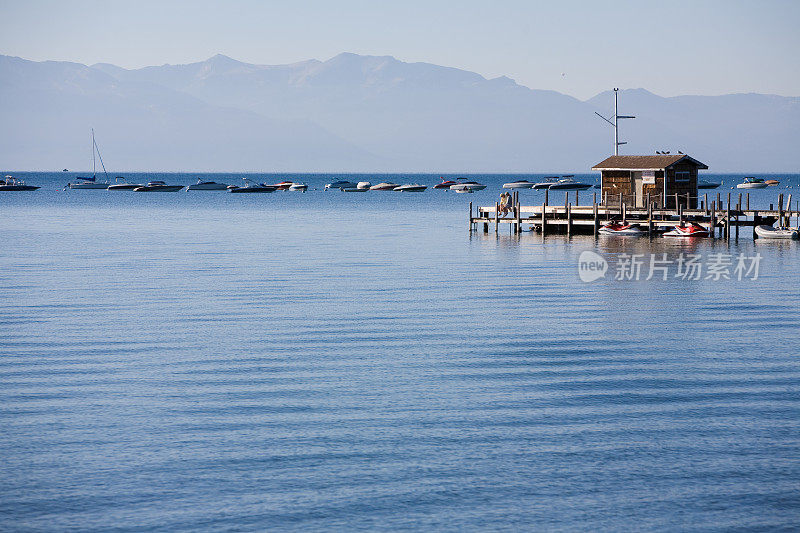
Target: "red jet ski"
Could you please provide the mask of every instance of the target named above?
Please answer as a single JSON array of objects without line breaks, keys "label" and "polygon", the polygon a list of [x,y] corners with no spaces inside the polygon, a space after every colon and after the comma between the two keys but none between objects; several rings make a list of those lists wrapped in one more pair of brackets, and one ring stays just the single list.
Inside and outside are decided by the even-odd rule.
[{"label": "red jet ski", "polygon": [[644,234],[644,232],[638,224],[625,224],[615,221],[613,221],[599,228],[598,232],[601,234],[608,235],[639,236]]},{"label": "red jet ski", "polygon": [[699,224],[692,222],[687,222],[682,225],[678,225],[663,234],[664,236],[675,237],[707,237],[709,234],[708,230]]}]

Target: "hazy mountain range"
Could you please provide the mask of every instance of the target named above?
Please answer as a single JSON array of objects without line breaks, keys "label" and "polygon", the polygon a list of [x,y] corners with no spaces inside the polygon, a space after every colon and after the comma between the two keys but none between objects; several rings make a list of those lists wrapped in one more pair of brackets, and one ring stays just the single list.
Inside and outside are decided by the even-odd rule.
[{"label": "hazy mountain range", "polygon": [[[424,63],[406,63],[395,59],[345,53],[323,62],[315,60],[276,66],[246,64],[221,55],[189,65],[167,65],[128,70],[108,64],[88,66],[67,62],[36,62],[0,55],[0,166],[9,169],[86,169],[91,163],[90,128],[94,127],[108,170],[309,171],[510,172],[586,171],[612,151],[612,128],[593,113],[612,114],[613,96],[604,92],[584,102],[553,91],[529,89],[505,77],[487,79],[475,73]],[[622,122],[623,153],[652,153],[656,150],[684,151],[707,163],[713,171],[797,171],[800,167],[800,98],[755,94],[661,97],[642,89],[620,91],[621,114],[634,114],[639,118]]]}]

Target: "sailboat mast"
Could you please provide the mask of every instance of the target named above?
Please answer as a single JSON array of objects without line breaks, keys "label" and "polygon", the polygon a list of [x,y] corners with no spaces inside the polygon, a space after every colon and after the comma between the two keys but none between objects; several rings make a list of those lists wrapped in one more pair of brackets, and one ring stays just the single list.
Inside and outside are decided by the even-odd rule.
[{"label": "sailboat mast", "polygon": [[96,177],[96,171],[95,150],[95,146],[94,131],[92,127],[91,131],[92,139],[92,148],[93,170],[93,177]]}]

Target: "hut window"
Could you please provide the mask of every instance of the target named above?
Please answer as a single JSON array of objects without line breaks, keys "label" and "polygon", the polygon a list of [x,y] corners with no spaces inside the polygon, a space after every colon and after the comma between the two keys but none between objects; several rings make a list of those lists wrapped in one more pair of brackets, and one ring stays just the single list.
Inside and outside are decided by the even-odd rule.
[{"label": "hut window", "polygon": [[690,181],[691,172],[687,171],[676,171],[675,174],[675,181],[678,182],[686,182]]}]

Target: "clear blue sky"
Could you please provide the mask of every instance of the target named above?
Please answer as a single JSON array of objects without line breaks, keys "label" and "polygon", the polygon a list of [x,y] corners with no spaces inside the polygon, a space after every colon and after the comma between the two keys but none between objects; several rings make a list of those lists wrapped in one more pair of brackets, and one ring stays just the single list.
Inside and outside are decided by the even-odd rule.
[{"label": "clear blue sky", "polygon": [[220,52],[243,61],[264,64],[287,63],[312,58],[325,60],[343,51],[376,55],[391,55],[405,61],[423,61],[471,70],[488,77],[506,75],[529,87],[556,90],[584,99],[615,86],[626,88],[644,87],[660,95],[756,92],[800,96],[800,4],[799,0],[593,1],[416,1],[225,1],[0,1],[0,53],[35,60],[67,60],[89,64],[107,62],[130,68],[158,64],[195,62]]}]

